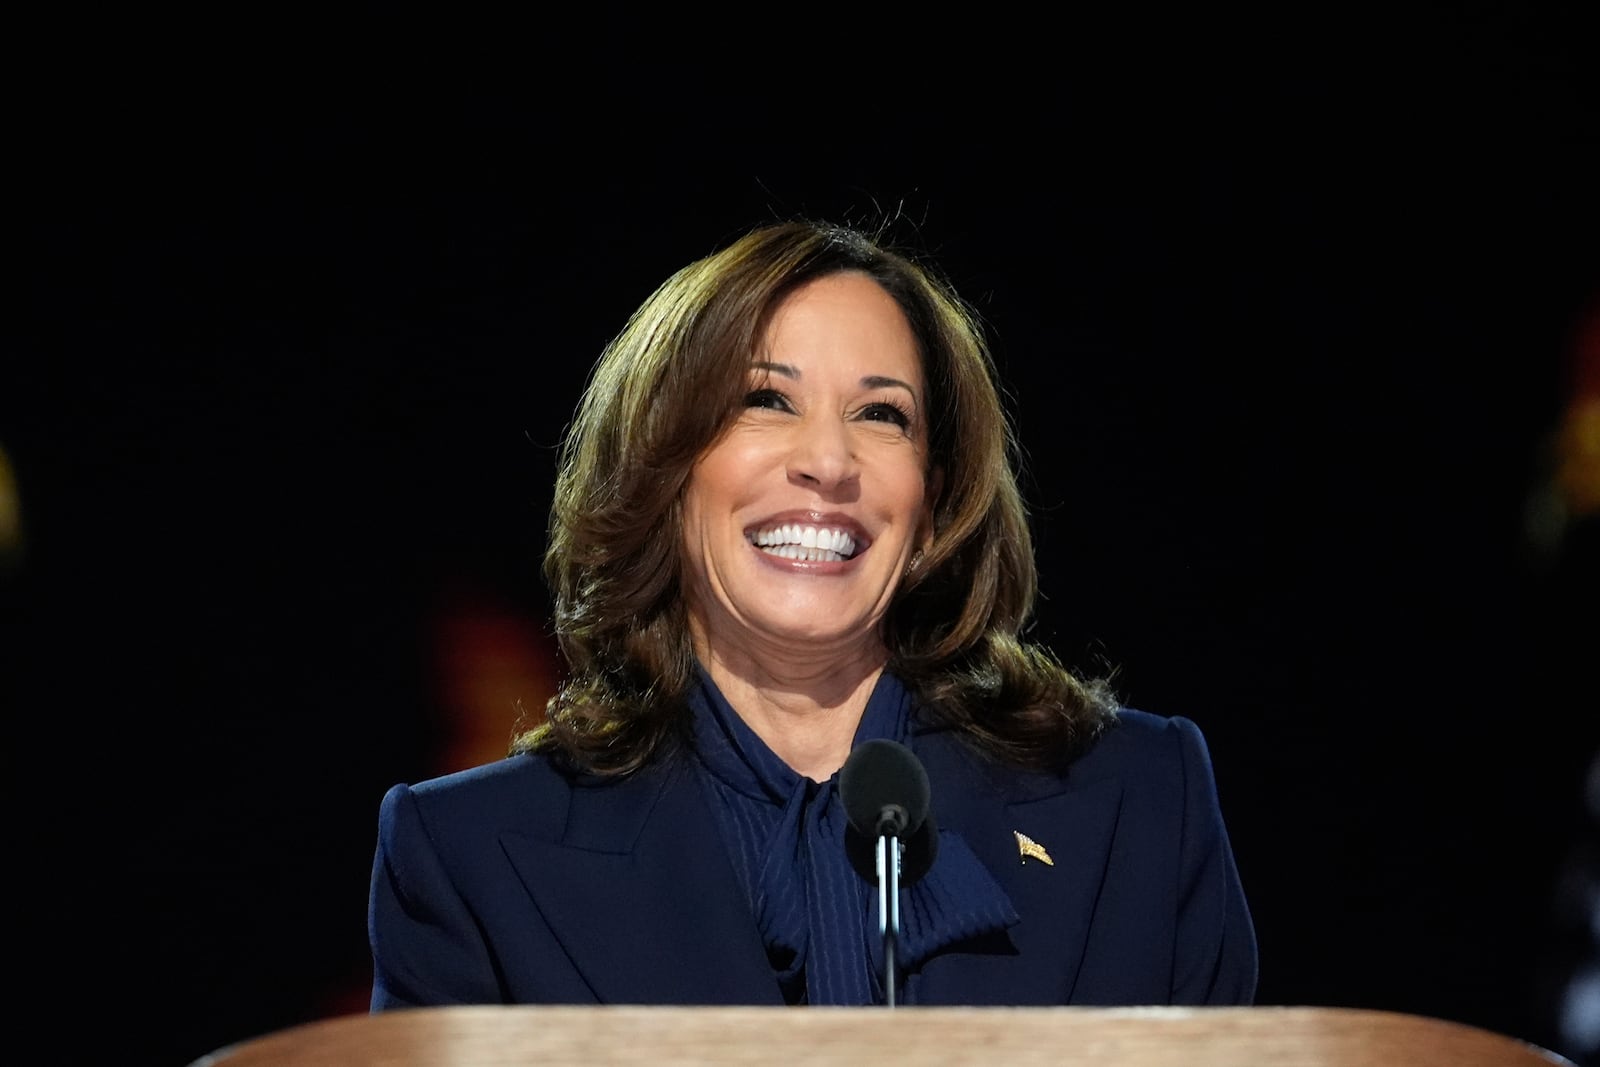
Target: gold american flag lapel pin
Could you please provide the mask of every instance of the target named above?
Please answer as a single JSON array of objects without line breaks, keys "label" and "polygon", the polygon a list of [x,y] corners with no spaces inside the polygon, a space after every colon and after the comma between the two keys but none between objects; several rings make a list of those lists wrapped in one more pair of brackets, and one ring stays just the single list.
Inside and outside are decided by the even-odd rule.
[{"label": "gold american flag lapel pin", "polygon": [[1048,852],[1044,847],[1020,831],[1013,831],[1019,850],[1021,861],[1024,865],[1031,856],[1049,866],[1055,865]]}]

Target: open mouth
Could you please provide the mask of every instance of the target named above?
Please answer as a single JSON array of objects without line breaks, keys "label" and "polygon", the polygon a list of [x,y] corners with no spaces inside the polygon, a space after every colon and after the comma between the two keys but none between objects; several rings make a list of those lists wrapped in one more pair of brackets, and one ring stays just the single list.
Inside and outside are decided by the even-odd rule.
[{"label": "open mouth", "polygon": [[856,539],[843,528],[795,524],[779,524],[756,530],[747,535],[750,542],[763,552],[784,559],[814,562],[841,562],[853,558],[857,553]]}]

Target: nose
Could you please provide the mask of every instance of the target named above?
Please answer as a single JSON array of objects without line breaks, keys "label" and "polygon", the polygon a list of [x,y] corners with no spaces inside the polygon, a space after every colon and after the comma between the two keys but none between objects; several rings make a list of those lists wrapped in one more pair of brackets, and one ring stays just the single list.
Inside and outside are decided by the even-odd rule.
[{"label": "nose", "polygon": [[839,418],[814,416],[798,420],[788,460],[788,472],[790,481],[830,493],[857,481],[860,470],[848,426]]}]

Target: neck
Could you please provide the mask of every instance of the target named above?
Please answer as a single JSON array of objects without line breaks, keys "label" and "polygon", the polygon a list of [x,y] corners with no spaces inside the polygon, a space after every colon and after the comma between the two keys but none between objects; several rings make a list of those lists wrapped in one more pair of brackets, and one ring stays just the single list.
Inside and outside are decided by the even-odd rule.
[{"label": "neck", "polygon": [[702,664],[734,710],[774,753],[796,772],[820,783],[833,776],[847,759],[864,711],[884,666],[881,658],[814,669],[778,671],[749,659],[711,652],[702,656]]}]

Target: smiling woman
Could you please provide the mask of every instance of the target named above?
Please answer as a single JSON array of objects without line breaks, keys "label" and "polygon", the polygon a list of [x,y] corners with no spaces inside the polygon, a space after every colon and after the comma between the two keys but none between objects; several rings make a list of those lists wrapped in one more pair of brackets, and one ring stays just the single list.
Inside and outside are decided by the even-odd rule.
[{"label": "smiling woman", "polygon": [[746,406],[693,467],[683,495],[685,601],[695,657],[745,721],[791,768],[824,782],[846,762],[864,704],[888,658],[878,626],[916,552],[933,537],[931,469],[921,402],[924,391],[916,341],[899,306],[876,282],[854,271],[817,278],[789,294],[775,309],[752,368]]},{"label": "smiling woman", "polygon": [[[1194,723],[1118,707],[1104,685],[1078,677],[1020,634],[1034,607],[1035,573],[1027,519],[1012,469],[1012,435],[977,321],[931,267],[851,228],[795,221],[757,229],[663,282],[601,356],[563,446],[545,563],[568,680],[500,762],[389,791],[382,802],[370,904],[374,1010],[443,1003],[891,1003],[954,1004],[1249,1003],[1256,986],[1256,939],[1220,812],[1208,750]],[[906,893],[895,956],[885,969],[877,888],[850,856],[853,831],[839,789],[845,761],[886,741],[905,747],[928,778],[930,858]]]}]

